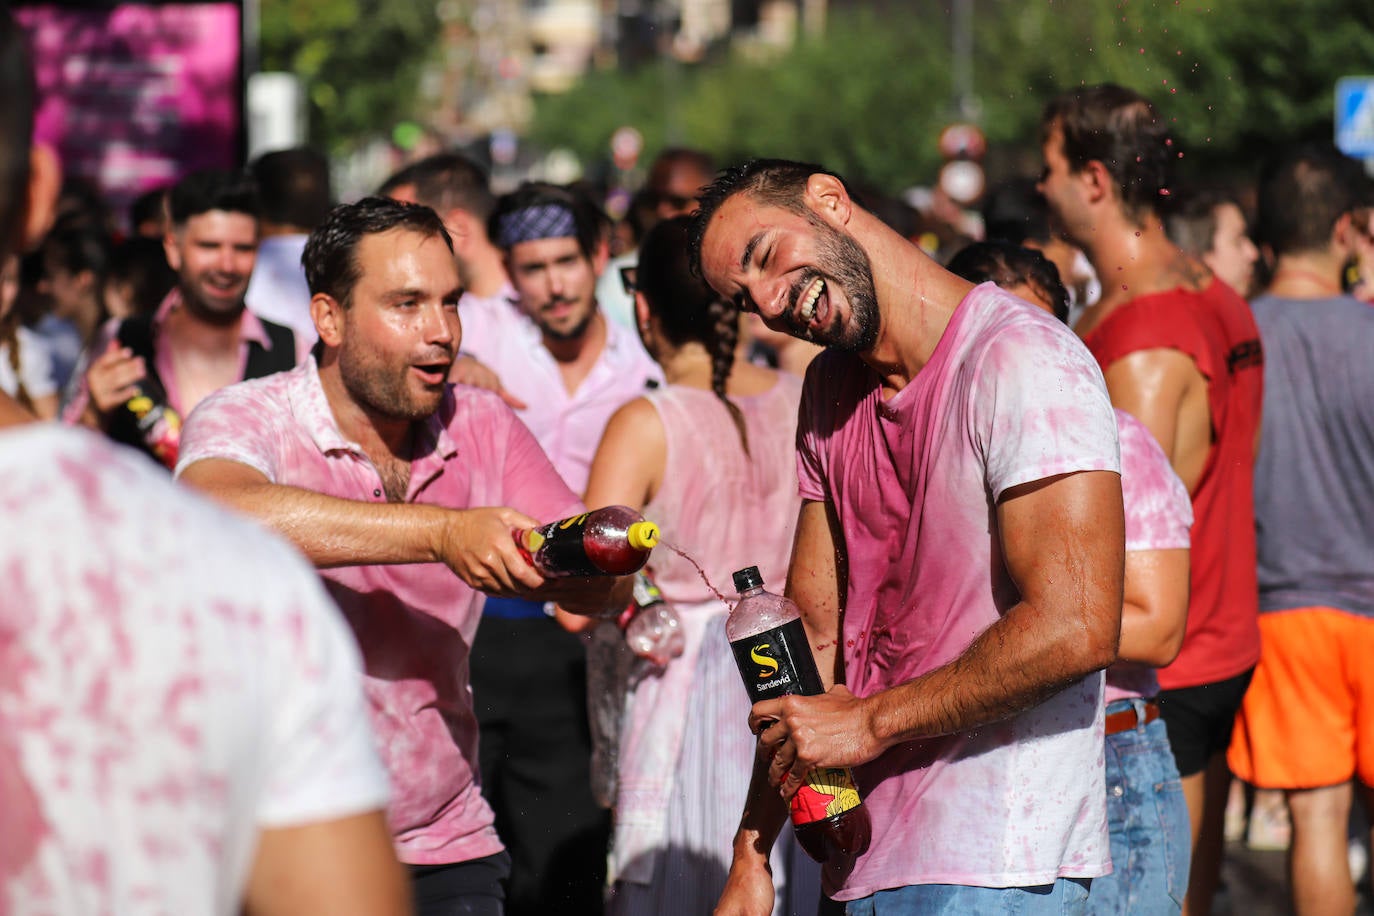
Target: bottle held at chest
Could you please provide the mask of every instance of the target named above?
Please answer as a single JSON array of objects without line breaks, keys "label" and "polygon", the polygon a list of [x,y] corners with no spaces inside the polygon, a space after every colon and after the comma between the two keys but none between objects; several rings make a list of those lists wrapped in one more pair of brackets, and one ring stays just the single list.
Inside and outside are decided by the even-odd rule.
[{"label": "bottle held at chest", "polygon": [[141,392],[126,402],[126,407],[134,415],[139,435],[147,448],[168,470],[174,470],[178,461],[181,426],[181,418],[170,405],[158,402]]},{"label": "bottle held at chest", "polygon": [[[752,704],[790,694],[815,695],[825,692],[797,606],[785,597],[765,591],[757,567],[749,567],[733,574],[741,599],[727,619],[727,637]],[[790,815],[798,842],[812,859],[825,864],[852,859],[867,849],[871,825],[849,767],[819,767],[812,771],[792,799]]]}]

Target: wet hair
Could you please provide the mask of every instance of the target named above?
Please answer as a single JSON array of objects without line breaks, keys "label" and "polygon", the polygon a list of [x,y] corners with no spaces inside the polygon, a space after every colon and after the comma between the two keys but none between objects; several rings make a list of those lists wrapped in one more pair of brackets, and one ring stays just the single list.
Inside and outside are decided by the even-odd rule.
[{"label": "wet hair", "polygon": [[452,253],[452,243],[441,219],[432,208],[381,197],[367,197],[356,202],[335,207],[309,236],[301,259],[311,295],[323,293],[347,308],[351,306],[351,295],[361,275],[361,266],[357,257],[357,248],[364,237],[399,229],[441,239]]},{"label": "wet hair", "polygon": [[747,194],[761,204],[774,206],[813,219],[814,215],[803,200],[808,179],[815,174],[829,175],[839,180],[852,198],[853,193],[849,185],[837,174],[817,165],[780,159],[754,159],[740,166],[723,170],[713,183],[703,190],[700,199],[700,208],[694,216],[691,231],[691,270],[700,276],[700,249],[707,226],[717,210],[730,198],[740,193]]},{"label": "wet hair", "polygon": [[574,237],[584,257],[592,259],[603,238],[604,214],[589,196],[566,187],[542,182],[525,182],[514,191],[499,197],[488,221],[488,236],[500,247],[500,227],[504,217],[532,208],[545,207],[563,208],[571,214],[574,227]]},{"label": "wet hair", "polygon": [[246,174],[219,170],[202,170],[189,174],[170,189],[168,209],[173,226],[183,226],[192,217],[215,210],[245,214],[257,220],[262,212],[256,181]]},{"label": "wet hair", "polygon": [[740,312],[734,304],[718,296],[691,268],[690,244],[692,219],[684,216],[661,221],[649,230],[641,243],[634,286],[642,293],[663,334],[675,347],[694,341],[704,346],[711,357],[711,388],[728,409],[739,433],[746,455],[749,451],[746,425],[742,412],[726,395],[726,384],[732,368],[739,334]]},{"label": "wet hair", "polygon": [[1344,155],[1329,143],[1310,143],[1286,150],[1266,164],[1260,175],[1256,229],[1257,239],[1269,245],[1276,255],[1318,251],[1327,248],[1334,226],[1341,216],[1374,204],[1371,182],[1360,163]]},{"label": "wet hair", "polygon": [[1000,241],[984,241],[968,245],[953,256],[946,267],[949,271],[971,282],[981,283],[990,281],[1002,287],[1025,284],[1039,291],[1051,304],[1056,318],[1067,324],[1069,308],[1069,295],[1054,264],[1039,251]]},{"label": "wet hair", "polygon": [[330,177],[328,162],[322,154],[308,147],[297,147],[262,154],[250,166],[250,171],[257,183],[261,204],[261,214],[264,219],[283,226],[297,227],[306,231],[320,224],[327,215],[332,206]]},{"label": "wet hair", "polygon": [[0,107],[0,260],[15,252],[20,244],[28,198],[35,90],[34,81],[25,37],[6,5],[0,12],[0,91],[6,100]]},{"label": "wet hair", "polygon": [[415,200],[442,213],[453,208],[458,208],[470,214],[485,226],[495,206],[496,198],[490,191],[488,173],[476,162],[463,154],[455,152],[444,152],[429,156],[407,166],[387,180],[379,193],[387,194],[404,185],[413,185],[415,189]]},{"label": "wet hair", "polygon": [[131,237],[118,244],[111,253],[108,271],[105,275],[105,285],[115,282],[128,284],[136,314],[153,313],[177,282],[177,276],[167,262],[163,244],[153,238]]},{"label": "wet hair", "polygon": [[1060,128],[1063,139],[1063,153],[1071,170],[1080,171],[1091,161],[1100,161],[1116,183],[1117,191],[1125,216],[1138,223],[1148,214],[1158,212],[1161,196],[1167,196],[1171,169],[1176,154],[1166,121],[1149,100],[1133,91],[1111,83],[1098,86],[1079,88],[1060,95],[1046,106],[1041,121],[1041,142],[1047,141],[1056,126]]}]

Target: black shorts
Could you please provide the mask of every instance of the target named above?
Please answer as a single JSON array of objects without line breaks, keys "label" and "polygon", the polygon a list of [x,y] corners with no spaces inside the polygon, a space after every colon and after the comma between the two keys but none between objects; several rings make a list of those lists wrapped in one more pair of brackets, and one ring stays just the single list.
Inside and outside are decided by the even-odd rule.
[{"label": "black shorts", "polygon": [[1212,757],[1226,751],[1229,746],[1236,717],[1254,672],[1253,668],[1229,679],[1193,687],[1159,691],[1157,698],[1180,776],[1186,777],[1203,771]]},{"label": "black shorts", "polygon": [[427,866],[409,865],[415,916],[501,916],[504,910],[504,883],[509,876],[511,857],[505,850],[490,856],[455,864]]}]

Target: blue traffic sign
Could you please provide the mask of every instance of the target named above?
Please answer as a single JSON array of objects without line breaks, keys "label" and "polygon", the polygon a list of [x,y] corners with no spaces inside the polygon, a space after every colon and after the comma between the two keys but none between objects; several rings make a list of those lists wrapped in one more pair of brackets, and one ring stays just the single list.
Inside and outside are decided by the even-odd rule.
[{"label": "blue traffic sign", "polygon": [[1338,148],[1347,155],[1358,158],[1374,158],[1374,76],[1352,76],[1338,80],[1335,90],[1335,142]]}]

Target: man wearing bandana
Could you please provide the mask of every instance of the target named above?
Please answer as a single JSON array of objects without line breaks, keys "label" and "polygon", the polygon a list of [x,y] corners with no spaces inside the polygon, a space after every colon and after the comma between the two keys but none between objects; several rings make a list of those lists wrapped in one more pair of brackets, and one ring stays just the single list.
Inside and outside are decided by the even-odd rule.
[{"label": "man wearing bandana", "polygon": [[[495,372],[508,393],[527,406],[518,413],[573,492],[584,492],[593,455],[611,413],[662,379],[632,331],[607,320],[598,308],[594,288],[607,259],[597,206],[566,188],[530,182],[498,200],[489,222],[489,236],[502,251],[517,303],[465,299],[460,307],[464,351]],[[507,913],[600,913],[609,820],[591,795],[585,651],[579,638],[563,631],[539,603],[518,599],[488,599],[472,659],[472,685],[481,730],[480,753],[484,795],[495,810],[497,829],[513,858]]]}]

